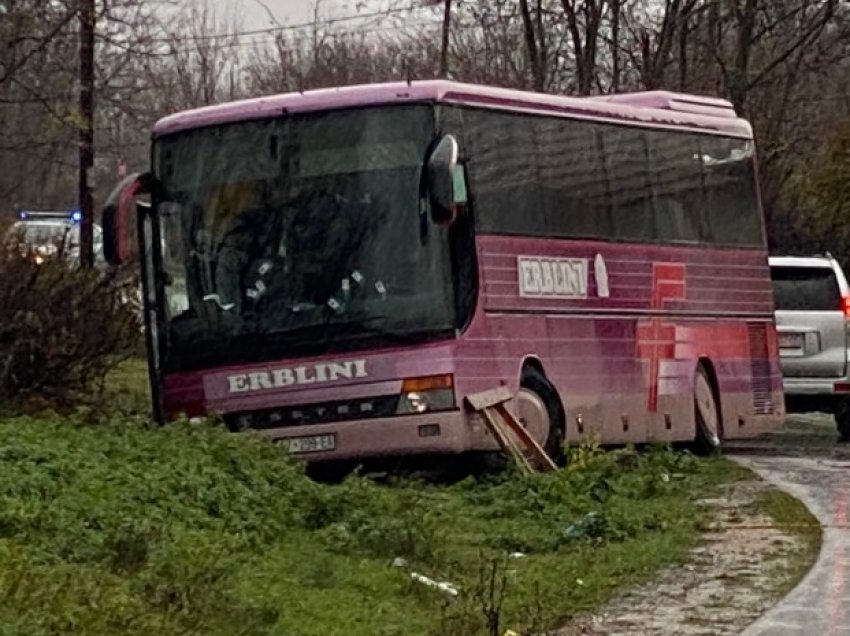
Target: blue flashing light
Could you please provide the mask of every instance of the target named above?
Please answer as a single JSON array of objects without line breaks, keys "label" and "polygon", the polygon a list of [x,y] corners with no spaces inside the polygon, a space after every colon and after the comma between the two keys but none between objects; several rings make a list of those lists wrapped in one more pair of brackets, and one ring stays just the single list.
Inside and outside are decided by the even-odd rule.
[{"label": "blue flashing light", "polygon": [[76,223],[80,222],[82,218],[82,214],[80,210],[75,210],[73,211],[72,211],[70,216],[72,223]]},{"label": "blue flashing light", "polygon": [[19,216],[19,217],[21,220],[25,220],[29,217],[29,213],[26,211],[20,211]]}]

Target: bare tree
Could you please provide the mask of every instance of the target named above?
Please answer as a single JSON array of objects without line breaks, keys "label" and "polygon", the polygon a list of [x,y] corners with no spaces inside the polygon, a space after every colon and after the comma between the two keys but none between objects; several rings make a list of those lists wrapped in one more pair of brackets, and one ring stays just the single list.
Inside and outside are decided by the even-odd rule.
[{"label": "bare tree", "polygon": [[528,0],[519,0],[520,14],[522,19],[526,50],[532,73],[534,90],[541,91],[545,90],[547,69],[547,33],[544,27],[542,0],[536,0],[536,9],[533,15],[529,7]]},{"label": "bare tree", "polygon": [[[806,233],[794,219],[804,218],[812,199],[799,195],[799,184],[850,104],[850,8],[836,0],[486,0],[471,2],[444,0],[365,0],[356,15],[329,15],[318,4],[310,25],[273,24],[266,32],[244,33],[234,15],[218,15],[205,0],[185,4],[170,0],[98,0],[95,71],[97,108],[94,122],[96,182],[104,189],[126,166],[141,167],[148,161],[148,129],[159,116],[181,109],[220,102],[244,96],[356,83],[451,76],[461,80],[578,95],[660,88],[725,96],[752,121],[759,141],[762,188],[775,245]],[[72,105],[76,87],[77,36],[75,14],[76,0],[0,2],[0,205],[9,210],[17,202],[36,205],[70,205],[73,201],[79,113]]]},{"label": "bare tree", "polygon": [[[581,95],[589,95],[598,84],[597,52],[599,48],[600,32],[607,9],[619,9],[618,3],[612,3],[607,0],[561,0],[564,16],[566,20],[572,44],[575,62],[576,84],[576,92]],[[619,16],[615,15],[612,27],[616,30],[619,26]],[[619,37],[616,33],[611,37]]]},{"label": "bare tree", "polygon": [[440,60],[440,69],[439,71],[440,77],[446,77],[448,72],[448,54],[451,26],[451,14],[452,0],[445,0],[441,47]]}]

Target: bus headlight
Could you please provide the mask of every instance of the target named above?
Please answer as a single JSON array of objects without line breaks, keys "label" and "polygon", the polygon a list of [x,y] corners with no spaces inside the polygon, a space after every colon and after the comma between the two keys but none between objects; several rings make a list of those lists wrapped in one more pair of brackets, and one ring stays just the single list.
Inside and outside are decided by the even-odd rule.
[{"label": "bus headlight", "polygon": [[455,407],[455,400],[452,375],[440,375],[406,379],[403,383],[401,395],[397,409],[397,414],[419,414],[428,412],[448,410]]},{"label": "bus headlight", "polygon": [[419,392],[412,392],[405,394],[408,410],[415,413],[423,413],[427,411],[429,406],[428,403],[427,394]]}]

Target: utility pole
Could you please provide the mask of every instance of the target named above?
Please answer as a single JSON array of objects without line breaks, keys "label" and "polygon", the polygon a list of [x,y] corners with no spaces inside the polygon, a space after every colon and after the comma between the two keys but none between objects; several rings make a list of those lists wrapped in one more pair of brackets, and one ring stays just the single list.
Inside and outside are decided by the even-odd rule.
[{"label": "utility pole", "polygon": [[449,40],[451,21],[451,8],[452,0],[445,0],[444,11],[444,16],[442,28],[442,36],[441,53],[439,74],[440,78],[446,78],[448,71],[448,54]]},{"label": "utility pole", "polygon": [[93,225],[94,207],[90,180],[94,162],[94,66],[95,14],[95,0],[79,0],[80,46],[80,83],[79,106],[80,113],[79,132],[79,155],[78,204],[81,212],[80,243],[80,262],[83,267],[92,267],[94,259],[93,244]]}]

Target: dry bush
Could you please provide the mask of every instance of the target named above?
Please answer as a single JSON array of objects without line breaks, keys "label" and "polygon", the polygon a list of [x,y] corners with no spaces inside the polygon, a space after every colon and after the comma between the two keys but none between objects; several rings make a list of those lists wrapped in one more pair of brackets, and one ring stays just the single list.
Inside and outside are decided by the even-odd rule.
[{"label": "dry bush", "polygon": [[140,333],[138,313],[123,299],[115,277],[94,269],[79,268],[58,253],[37,263],[33,252],[16,240],[6,242],[0,253],[0,401],[9,402],[40,396],[61,403],[71,401],[102,382],[107,372],[122,361],[140,350]]}]

